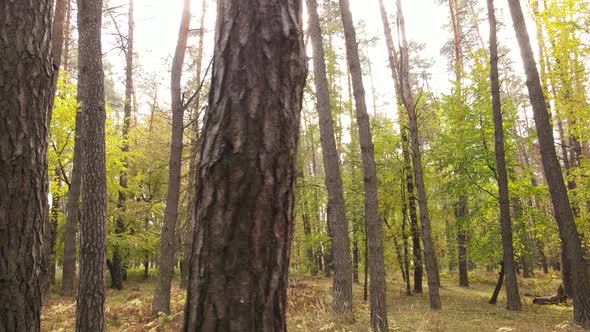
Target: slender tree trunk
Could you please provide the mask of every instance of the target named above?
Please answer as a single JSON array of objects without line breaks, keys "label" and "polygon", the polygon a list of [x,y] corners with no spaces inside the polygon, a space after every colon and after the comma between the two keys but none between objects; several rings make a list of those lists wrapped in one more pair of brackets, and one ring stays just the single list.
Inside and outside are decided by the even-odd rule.
[{"label": "slender tree trunk", "polygon": [[503,254],[503,265],[505,276],[507,304],[507,309],[513,310],[517,310],[521,309],[521,305],[516,274],[513,243],[512,224],[510,212],[510,202],[508,184],[508,175],[506,167],[504,141],[504,133],[500,95],[500,87],[498,69],[498,59],[495,10],[493,0],[487,0],[488,15],[490,30],[490,72],[492,103],[493,116],[494,120],[496,169],[496,173],[499,191],[500,219]]},{"label": "slender tree trunk", "polygon": [[183,235],[185,241],[181,272],[181,288],[186,289],[188,282],[188,268],[192,246],[192,212],[194,208],[195,184],[197,169],[200,140],[200,130],[199,125],[200,109],[201,105],[200,98],[202,86],[202,66],[204,41],[205,21],[207,10],[207,0],[202,0],[199,34],[199,38],[196,62],[196,75],[195,79],[198,85],[193,110],[193,115],[191,118],[191,133],[190,156],[189,168],[188,195],[187,213],[185,223],[189,226]]},{"label": "slender tree trunk", "polygon": [[[417,216],[416,199],[414,188],[414,181],[412,173],[412,168],[409,143],[407,133],[406,122],[402,122],[403,116],[400,105],[398,111],[402,141],[402,149],[404,170],[407,192],[408,207],[410,216],[410,226],[412,234],[413,255],[414,263],[414,293],[422,293],[423,266],[422,261],[422,252],[420,243],[421,239],[419,224]],[[399,60],[394,44],[387,14],[383,0],[380,0],[380,10],[388,53],[388,57],[392,78],[394,82],[396,93],[399,101],[403,96],[400,80],[399,71]]]},{"label": "slender tree trunk", "polygon": [[[55,12],[53,18],[51,43],[52,48],[51,58],[53,71],[50,89],[50,101],[47,118],[48,127],[50,126],[53,110],[53,103],[57,87],[57,83],[61,61],[62,49],[64,38],[64,29],[67,10],[67,0],[59,0],[55,2]],[[45,243],[44,264],[46,265],[45,269],[49,272],[43,286],[44,292],[47,296],[50,292],[50,286],[54,281],[55,273],[51,273],[55,268],[55,264],[51,266],[52,261],[54,257],[54,248],[56,229],[57,226],[54,221],[54,213],[52,204],[50,222],[45,225],[46,228],[44,232],[45,236],[44,243]],[[52,203],[59,203],[59,199],[54,198]],[[60,211],[58,209],[56,213]]]},{"label": "slender tree trunk", "polygon": [[317,102],[317,108],[325,174],[325,178],[328,195],[328,215],[332,244],[334,276],[333,281],[333,307],[336,312],[352,315],[352,271],[348,230],[340,169],[340,159],[337,152],[334,134],[334,127],[331,115],[328,84],[322,39],[316,0],[307,0],[309,23],[309,30],[313,51],[314,76]]},{"label": "slender tree trunk", "polygon": [[[52,198],[52,204],[50,212],[50,233],[49,254],[50,258],[49,273],[49,284],[51,285],[55,284],[56,280],[56,270],[55,245],[57,238],[58,223],[61,206],[62,197],[58,194],[54,194]],[[60,186],[58,179],[56,182]],[[46,292],[49,293],[49,291]]]},{"label": "slender tree trunk", "polygon": [[212,82],[201,147],[197,181],[193,251],[190,262],[188,294],[185,310],[184,331],[286,331],[286,293],[288,281],[289,250],[292,237],[295,170],[303,89],[307,73],[301,17],[302,5],[300,0],[272,1],[225,0],[218,2],[218,14]]},{"label": "slender tree trunk", "polygon": [[76,237],[80,206],[79,204],[82,179],[81,168],[83,146],[82,148],[83,120],[83,114],[81,109],[78,109],[75,117],[75,129],[74,148],[70,185],[68,193],[68,199],[66,207],[67,212],[66,221],[63,232],[64,248],[62,279],[62,283],[60,293],[63,296],[72,296],[75,294],[76,278],[76,252],[77,242]]},{"label": "slender tree trunk", "polygon": [[176,48],[171,71],[172,128],[172,142],[169,166],[169,175],[164,222],[161,233],[160,248],[160,264],[158,272],[158,279],[154,294],[152,313],[155,317],[159,312],[170,313],[170,299],[171,283],[174,272],[175,229],[178,216],[183,142],[183,120],[185,107],[182,103],[181,88],[181,82],[182,70],[187,44],[190,21],[190,0],[184,0],[184,4]]},{"label": "slender tree trunk", "polygon": [[403,93],[402,100],[409,118],[410,144],[412,152],[412,159],[417,192],[418,203],[420,212],[420,218],[422,226],[422,233],[429,291],[430,308],[434,310],[440,309],[441,305],[439,291],[439,274],[434,245],[432,240],[426,192],[423,175],[417,117],[414,98],[409,79],[409,57],[405,29],[405,24],[400,0],[397,0],[397,16],[401,39],[400,56],[400,85]]},{"label": "slender tree trunk", "polygon": [[455,216],[457,231],[457,257],[459,276],[459,286],[464,287],[469,287],[468,269],[467,256],[467,236],[465,228],[463,224],[468,213],[467,210],[467,200],[464,195],[460,195],[457,204],[455,208]]},{"label": "slender tree trunk", "polygon": [[48,221],[48,166],[47,157],[48,115],[52,96],[51,89],[53,70],[50,49],[52,1],[41,0],[36,2],[22,1],[0,3],[0,24],[3,36],[0,40],[0,48],[3,54],[0,58],[0,76],[3,84],[0,93],[0,142],[0,331],[40,331],[40,321],[43,283],[46,273],[44,261],[45,248],[43,242]]},{"label": "slender tree trunk", "polygon": [[[65,205],[66,219],[62,236],[64,244],[64,249],[62,271],[62,282],[60,292],[60,296],[73,296],[75,292],[76,268],[76,242],[77,226],[79,219],[79,205],[81,185],[81,174],[80,170],[81,162],[81,151],[82,145],[81,141],[82,123],[82,114],[78,109],[75,116],[74,145],[72,160],[72,168],[70,176],[70,184],[68,188],[68,198]],[[67,0],[67,6],[63,48],[63,69],[65,74],[68,75],[69,65],[69,54],[71,39],[70,33],[71,19],[71,1]]]},{"label": "slender tree trunk", "polygon": [[352,274],[353,282],[358,283],[359,283],[359,261],[360,257],[358,241],[359,232],[357,223],[355,221],[353,224],[353,230],[352,257]]},{"label": "slender tree trunk", "polygon": [[102,10],[102,0],[78,0],[78,28],[79,32],[78,63],[78,98],[83,116],[83,127],[84,135],[82,139],[83,150],[82,159],[82,202],[80,228],[80,279],[77,296],[76,331],[105,331],[105,292],[104,275],[107,196],[106,179],[105,127],[106,115],[104,97],[104,75],[102,63],[101,38]]},{"label": "slender tree trunk", "polygon": [[57,87],[57,82],[59,75],[59,70],[61,66],[62,54],[62,49],[63,49],[66,24],[69,2],[69,0],[55,0],[55,12],[53,18],[51,43],[52,47],[51,56],[53,71],[52,80],[50,90],[51,99],[47,117],[48,121],[48,127],[51,122],[53,110],[53,101]]},{"label": "slender tree trunk", "polygon": [[558,225],[560,238],[565,245],[568,254],[567,259],[571,265],[572,270],[574,309],[574,322],[590,329],[590,278],[589,273],[585,267],[583,253],[572,210],[556,153],[554,143],[553,133],[549,114],[547,110],[544,96],[535,62],[533,53],[522,10],[518,0],[508,0],[510,10],[516,35],[520,48],[527,79],[527,86],[531,103],[533,109],[544,173],[547,180]]},{"label": "slender tree trunk", "polygon": [[[125,86],[124,115],[122,133],[123,143],[121,149],[123,156],[123,170],[119,175],[119,187],[117,207],[118,211],[115,232],[115,236],[121,236],[126,231],[125,218],[128,181],[127,177],[128,159],[129,146],[128,137],[131,125],[132,105],[133,83],[133,47],[134,35],[133,4],[133,0],[129,0],[127,45],[124,52],[126,64],[125,69]],[[120,246],[116,243],[113,247],[113,255],[112,264],[109,264],[109,268],[111,277],[111,288],[121,290],[123,287],[124,266]]]},{"label": "slender tree trunk", "polygon": [[501,290],[502,284],[503,284],[504,276],[505,270],[504,272],[504,267],[503,263],[500,263],[501,267],[501,269],[498,275],[498,279],[497,283],[493,292],[493,294],[489,302],[489,304],[495,305],[497,303],[497,299]]},{"label": "slender tree trunk", "polygon": [[411,285],[409,273],[410,266],[408,245],[407,222],[408,217],[407,212],[408,206],[405,194],[404,178],[401,181],[402,205],[402,225],[401,225],[403,248],[403,265],[405,274],[404,276],[404,280],[406,284],[406,295],[412,295],[411,289]]},{"label": "slender tree trunk", "polygon": [[378,213],[377,184],[376,169],[373,151],[373,144],[366,104],[356,34],[348,0],[340,0],[339,4],[345,37],[347,60],[352,79],[353,92],[356,105],[356,113],[364,175],[365,203],[365,218],[367,225],[367,230],[369,250],[370,274],[370,292],[371,326],[376,331],[388,331],[383,249],[382,228]]}]

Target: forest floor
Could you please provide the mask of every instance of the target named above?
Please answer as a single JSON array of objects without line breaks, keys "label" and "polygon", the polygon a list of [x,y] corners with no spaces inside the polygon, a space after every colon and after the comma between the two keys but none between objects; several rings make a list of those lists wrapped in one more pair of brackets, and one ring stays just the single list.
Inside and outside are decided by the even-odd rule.
[{"label": "forest floor", "polygon": [[[560,282],[557,274],[526,279],[519,278],[519,286],[523,304],[522,311],[509,311],[504,308],[505,299],[503,289],[496,305],[489,305],[488,302],[496,282],[496,274],[476,271],[470,274],[470,288],[457,287],[457,275],[442,274],[441,298],[443,309],[437,312],[429,311],[427,289],[421,294],[406,297],[402,280],[388,280],[388,302],[389,326],[392,331],[583,331],[569,324],[573,314],[572,304],[540,306],[532,303],[532,296],[552,295]],[[343,321],[331,312],[331,279],[292,276],[288,293],[288,331],[369,331],[369,305],[363,301],[363,284],[354,284],[354,322]],[[171,303],[172,313],[154,319],[150,317],[153,292],[155,282],[153,270],[149,280],[141,281],[140,271],[131,271],[124,291],[108,290],[106,309],[108,331],[181,331],[185,292],[178,287],[178,280],[174,282]],[[75,324],[75,301],[53,294],[42,312],[42,331],[73,331]]]}]

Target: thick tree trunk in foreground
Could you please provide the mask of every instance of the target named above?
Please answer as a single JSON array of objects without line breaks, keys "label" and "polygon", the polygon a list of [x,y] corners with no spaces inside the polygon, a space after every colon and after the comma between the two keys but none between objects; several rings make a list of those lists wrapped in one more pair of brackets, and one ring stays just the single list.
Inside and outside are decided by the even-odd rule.
[{"label": "thick tree trunk in foreground", "polygon": [[307,74],[301,17],[302,5],[300,0],[273,1],[267,0],[220,0],[218,4],[218,13],[212,82],[201,147],[196,193],[193,250],[190,261],[189,282],[185,316],[184,331],[286,331],[286,290],[288,282],[289,251],[293,226],[295,169],[303,88]]},{"label": "thick tree trunk in foreground", "polygon": [[507,309],[514,310],[518,310],[522,307],[520,299],[516,274],[516,266],[514,255],[512,225],[510,210],[510,202],[508,184],[508,176],[506,167],[504,143],[504,131],[501,107],[499,75],[498,70],[498,56],[496,30],[496,21],[493,0],[487,0],[489,27],[490,25],[490,73],[493,117],[494,121],[495,154],[496,164],[496,173],[499,191],[500,219],[503,254],[503,264],[505,276],[507,305]]},{"label": "thick tree trunk in foreground", "polygon": [[0,58],[0,75],[2,82],[0,90],[0,165],[0,331],[39,331],[43,282],[45,275],[43,237],[48,218],[47,193],[48,189],[47,162],[48,111],[53,96],[50,92],[53,73],[50,48],[52,1],[41,0],[36,2],[22,1],[0,3],[0,24],[3,34],[0,43],[2,54]]},{"label": "thick tree trunk in foreground", "polygon": [[422,233],[424,248],[424,252],[429,290],[429,296],[430,308],[434,310],[440,309],[441,305],[439,291],[439,274],[434,245],[432,240],[428,210],[427,197],[423,174],[421,156],[418,126],[418,121],[415,107],[415,103],[409,79],[409,56],[406,38],[404,18],[400,0],[397,0],[397,16],[401,39],[400,56],[400,79],[402,92],[402,100],[409,118],[410,144],[412,152],[412,159],[417,192],[418,201],[422,226]]},{"label": "thick tree trunk in foreground", "polygon": [[574,309],[574,322],[590,329],[590,276],[585,267],[583,253],[579,236],[577,232],[574,216],[568,197],[566,188],[554,145],[553,132],[544,96],[535,62],[533,53],[522,10],[518,0],[508,0],[510,10],[517,39],[519,44],[527,78],[526,82],[533,111],[544,172],[549,188],[559,230],[560,239],[567,249],[567,260],[571,264],[573,289]]},{"label": "thick tree trunk in foreground", "polygon": [[356,109],[356,113],[364,175],[365,205],[365,216],[369,249],[370,291],[371,325],[375,331],[388,331],[383,248],[381,220],[378,216],[377,183],[376,169],[373,150],[373,144],[366,104],[356,34],[348,0],[340,0],[339,4],[345,37],[347,60],[351,76]]},{"label": "thick tree trunk in foreground", "polygon": [[107,198],[106,178],[105,125],[106,115],[104,97],[104,74],[102,64],[101,37],[102,11],[102,0],[78,0],[79,53],[78,58],[79,69],[78,78],[78,97],[83,115],[83,125],[84,135],[82,141],[83,146],[82,163],[82,201],[80,231],[80,279],[77,296],[76,325],[76,331],[105,331],[105,290],[104,277],[106,218]]},{"label": "thick tree trunk in foreground", "polygon": [[170,297],[171,283],[174,272],[175,261],[174,257],[175,245],[175,232],[178,213],[180,190],[182,155],[183,145],[183,120],[185,107],[182,103],[181,86],[182,69],[186,52],[190,19],[190,0],[185,0],[174,58],[172,63],[171,78],[172,122],[172,143],[169,164],[169,175],[164,222],[161,233],[160,252],[160,264],[158,272],[158,279],[154,294],[152,313],[155,317],[159,312],[170,313]]},{"label": "thick tree trunk in foreground", "polygon": [[314,76],[317,102],[317,108],[325,174],[325,178],[328,195],[328,216],[332,241],[333,263],[334,274],[333,283],[333,307],[336,312],[352,314],[352,271],[348,230],[340,169],[340,159],[337,153],[333,122],[331,115],[328,84],[322,39],[316,0],[307,0],[309,23],[309,30],[313,51]]}]

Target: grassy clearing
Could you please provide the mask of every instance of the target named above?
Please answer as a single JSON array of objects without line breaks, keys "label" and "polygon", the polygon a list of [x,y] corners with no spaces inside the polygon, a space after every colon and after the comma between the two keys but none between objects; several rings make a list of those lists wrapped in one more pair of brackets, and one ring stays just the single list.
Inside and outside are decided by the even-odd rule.
[{"label": "grassy clearing", "polygon": [[[388,303],[390,331],[582,331],[569,325],[572,315],[571,305],[541,306],[532,304],[532,295],[547,295],[553,293],[559,283],[557,275],[528,279],[520,279],[519,283],[523,304],[523,311],[509,311],[504,308],[504,294],[500,295],[497,306],[487,304],[495,283],[495,275],[479,272],[470,274],[472,286],[468,288],[457,287],[456,275],[443,274],[441,293],[443,308],[440,312],[431,312],[428,307],[428,293],[406,296],[400,280],[388,280]],[[288,326],[290,331],[369,331],[369,305],[362,301],[362,285],[355,284],[354,322],[344,321],[331,312],[331,281],[327,279],[316,279],[294,276],[288,291]],[[132,272],[124,291],[107,290],[107,321],[108,331],[177,331],[181,329],[185,293],[179,289],[176,279],[173,286],[172,315],[150,319],[154,280],[141,281],[139,272]],[[59,297],[54,295],[43,310],[42,331],[72,331],[75,324],[75,306],[72,299]]]}]

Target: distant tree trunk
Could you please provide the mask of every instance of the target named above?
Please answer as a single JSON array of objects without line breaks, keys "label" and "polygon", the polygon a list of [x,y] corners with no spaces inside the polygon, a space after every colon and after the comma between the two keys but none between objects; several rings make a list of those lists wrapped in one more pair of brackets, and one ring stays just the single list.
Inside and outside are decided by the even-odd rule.
[{"label": "distant tree trunk", "polygon": [[355,221],[353,224],[353,233],[352,238],[353,236],[352,251],[352,274],[353,282],[358,283],[359,283],[359,261],[360,257],[358,241],[359,232],[357,223]]},{"label": "distant tree trunk", "polygon": [[170,313],[170,299],[171,283],[174,271],[175,230],[177,221],[180,190],[182,156],[183,144],[183,120],[185,107],[182,100],[181,91],[181,83],[182,69],[186,51],[191,14],[190,13],[190,0],[184,0],[184,3],[176,48],[171,71],[172,129],[172,142],[169,165],[168,193],[166,199],[166,206],[160,241],[160,264],[158,272],[158,279],[154,293],[154,297],[152,309],[152,315],[157,316],[159,312]]},{"label": "distant tree trunk", "polygon": [[459,274],[459,286],[464,287],[469,287],[468,269],[467,258],[467,235],[463,224],[467,215],[467,200],[463,195],[459,195],[459,199],[455,208],[455,218],[457,225],[457,249],[458,265],[457,263]]},{"label": "distant tree trunk", "polygon": [[0,3],[0,24],[2,28],[0,67],[2,86],[0,90],[0,269],[0,331],[40,331],[40,321],[43,283],[47,272],[44,262],[45,249],[43,242],[48,221],[48,191],[47,158],[48,114],[52,96],[51,89],[53,70],[50,49],[52,1],[41,0],[33,2],[25,1]]},{"label": "distant tree trunk", "polygon": [[[49,280],[50,284],[55,284],[56,280],[56,272],[55,245],[57,238],[58,223],[61,206],[62,197],[58,194],[54,194],[52,198],[52,206],[50,212],[50,233],[49,254],[50,258],[49,275]],[[57,183],[60,185],[58,179]]]},{"label": "distant tree trunk", "polygon": [[201,102],[202,76],[202,67],[204,40],[205,21],[207,10],[207,0],[202,0],[199,34],[196,63],[196,75],[195,80],[199,85],[197,88],[191,120],[191,133],[189,171],[187,206],[187,211],[185,223],[189,227],[182,236],[185,242],[184,249],[184,254],[181,269],[181,289],[186,289],[188,282],[188,268],[192,246],[192,212],[194,208],[195,184],[197,169],[200,142],[199,123]]},{"label": "distant tree trunk", "polygon": [[[52,65],[53,71],[51,84],[49,93],[50,97],[47,119],[48,127],[50,126],[53,110],[53,103],[57,87],[57,83],[61,61],[62,49],[64,37],[64,30],[67,8],[67,4],[66,0],[59,0],[55,2],[55,12],[53,17],[51,46],[52,44]],[[50,285],[55,283],[55,264],[51,265],[54,260],[54,250],[55,238],[57,231],[57,220],[53,217],[58,215],[59,211],[58,206],[54,212],[52,203],[52,208],[49,221],[45,226],[46,228],[44,232],[45,236],[44,242],[45,246],[44,260],[45,268],[48,272],[43,287],[44,294],[50,294]],[[52,197],[53,203],[59,204],[60,198],[58,197]]]},{"label": "distant tree trunk", "polygon": [[[306,256],[308,260],[308,263],[311,276],[317,276],[319,268],[315,253],[314,252],[314,248],[308,245],[306,249]],[[304,235],[309,238],[312,234],[312,229],[308,211],[307,202],[303,199],[303,207],[302,216]],[[301,172],[301,178],[303,182],[305,175],[305,166]]]},{"label": "distant tree trunk", "polygon": [[502,262],[499,264],[501,265],[501,269],[498,275],[498,280],[496,285],[492,296],[489,302],[489,304],[493,305],[497,303],[497,299],[499,295],[503,283],[504,275],[504,266]]},{"label": "distant tree trunk", "polygon": [[313,60],[314,75],[317,104],[317,108],[325,174],[325,180],[328,193],[328,215],[332,245],[334,277],[333,282],[333,308],[338,313],[352,314],[352,271],[348,230],[340,169],[340,160],[336,148],[336,142],[334,136],[334,129],[330,106],[330,100],[323,45],[316,0],[307,0],[309,23],[309,31],[314,55]]},{"label": "distant tree trunk", "polygon": [[369,271],[369,249],[367,232],[367,228],[366,221],[365,222],[365,228],[364,249],[364,273],[363,294],[363,300],[365,303],[368,299]]},{"label": "distant tree trunk", "polygon": [[408,242],[407,225],[407,201],[405,195],[405,190],[404,181],[402,178],[401,183],[402,201],[402,224],[401,224],[403,251],[403,267],[402,271],[405,273],[404,278],[406,285],[406,292],[407,296],[412,295],[411,288],[411,284],[409,274],[410,265],[409,258]]},{"label": "distant tree trunk", "polygon": [[[126,49],[124,50],[126,63],[125,70],[125,86],[124,115],[122,133],[123,143],[121,149],[123,156],[123,170],[119,176],[119,187],[118,200],[117,204],[118,214],[116,223],[115,234],[120,237],[125,231],[126,227],[124,217],[126,210],[127,189],[128,183],[126,170],[129,166],[127,155],[129,151],[129,146],[128,137],[131,124],[133,84],[133,45],[134,37],[133,0],[129,0],[128,7],[128,29]],[[112,268],[110,268],[111,280],[111,288],[121,290],[123,287],[123,277],[125,273],[119,245],[115,244],[113,248]]]},{"label": "distant tree trunk", "polygon": [[492,106],[494,122],[496,173],[499,191],[500,219],[503,254],[503,266],[505,274],[506,284],[507,309],[513,310],[517,310],[521,309],[521,305],[516,274],[513,243],[512,224],[510,212],[510,202],[508,184],[508,176],[506,167],[504,141],[504,131],[501,107],[500,88],[498,69],[498,57],[496,31],[496,21],[493,0],[487,0],[488,15],[490,30],[490,76],[491,84]]},{"label": "distant tree trunk", "polygon": [[[410,225],[412,236],[414,267],[414,293],[422,293],[423,266],[422,261],[422,252],[420,243],[421,239],[416,206],[416,198],[414,188],[414,181],[412,173],[412,164],[407,130],[405,121],[402,122],[403,115],[401,111],[401,107],[398,106],[399,113],[400,129],[402,140],[402,149],[404,170],[407,192],[408,209],[410,216]],[[395,90],[397,97],[401,100],[403,93],[400,83],[399,70],[399,60],[395,48],[385,6],[383,0],[380,0],[380,10],[388,53],[388,57],[392,78],[394,82]]]},{"label": "distant tree trunk", "polygon": [[424,184],[418,127],[418,121],[415,107],[415,103],[409,79],[409,60],[408,47],[406,39],[405,26],[404,18],[400,0],[397,0],[397,16],[401,39],[400,54],[400,68],[399,72],[400,86],[402,90],[402,100],[409,117],[410,144],[412,152],[412,158],[414,174],[414,178],[416,183],[417,195],[420,213],[420,218],[422,225],[422,232],[429,293],[430,308],[434,310],[440,309],[441,305],[439,291],[439,274],[434,245],[432,240],[426,190]]},{"label": "distant tree trunk", "polygon": [[307,73],[301,17],[302,4],[300,0],[270,1],[225,0],[218,2],[218,14],[212,82],[202,140],[197,181],[193,250],[190,262],[188,294],[185,310],[184,331],[286,331],[286,295],[288,280],[289,250],[293,232],[293,214],[295,170],[302,98]]},{"label": "distant tree trunk", "polygon": [[[81,153],[82,145],[81,141],[82,125],[82,114],[80,110],[77,110],[75,117],[74,144],[72,160],[72,169],[70,175],[70,184],[68,188],[68,198],[65,205],[66,222],[63,228],[63,232],[62,236],[64,244],[64,251],[62,265],[62,282],[60,292],[60,296],[73,296],[75,292],[76,266],[76,242],[77,226],[79,219],[79,207],[81,184]],[[66,20],[64,29],[63,54],[63,69],[65,74],[68,75],[69,65],[69,53],[71,40],[70,36],[71,14],[71,1],[67,0]]]},{"label": "distant tree trunk", "polygon": [[[79,205],[82,177],[81,173],[83,144],[82,140],[82,136],[84,132],[83,114],[81,109],[76,111],[75,122],[75,128],[74,149],[71,174],[70,177],[70,185],[68,193],[68,199],[66,207],[67,212],[66,221],[63,232],[64,250],[62,278],[62,283],[60,293],[63,296],[73,296],[75,292],[76,276],[76,251],[77,242],[76,237],[79,218]],[[80,101],[79,95],[77,100]]]},{"label": "distant tree trunk", "polygon": [[104,280],[106,217],[107,203],[106,172],[105,131],[106,114],[104,96],[104,77],[101,46],[102,0],[78,0],[78,29],[79,33],[78,62],[78,98],[83,116],[82,163],[82,202],[80,228],[80,279],[77,296],[76,331],[105,331],[105,287]]},{"label": "distant tree trunk", "polygon": [[53,110],[53,100],[56,92],[60,66],[61,66],[62,52],[64,41],[66,22],[69,4],[69,0],[55,0],[55,12],[53,17],[51,42],[52,48],[52,52],[51,56],[53,70],[52,80],[50,90],[50,107],[48,110],[48,127],[51,122]]},{"label": "distant tree trunk", "polygon": [[378,213],[377,184],[376,169],[373,151],[373,145],[368,113],[366,105],[356,34],[348,0],[339,0],[342,21],[345,37],[347,60],[352,80],[353,92],[356,105],[356,113],[364,175],[365,205],[365,218],[367,225],[367,232],[369,249],[370,275],[370,292],[371,324],[372,328],[377,331],[388,331],[383,248],[382,227]]}]

